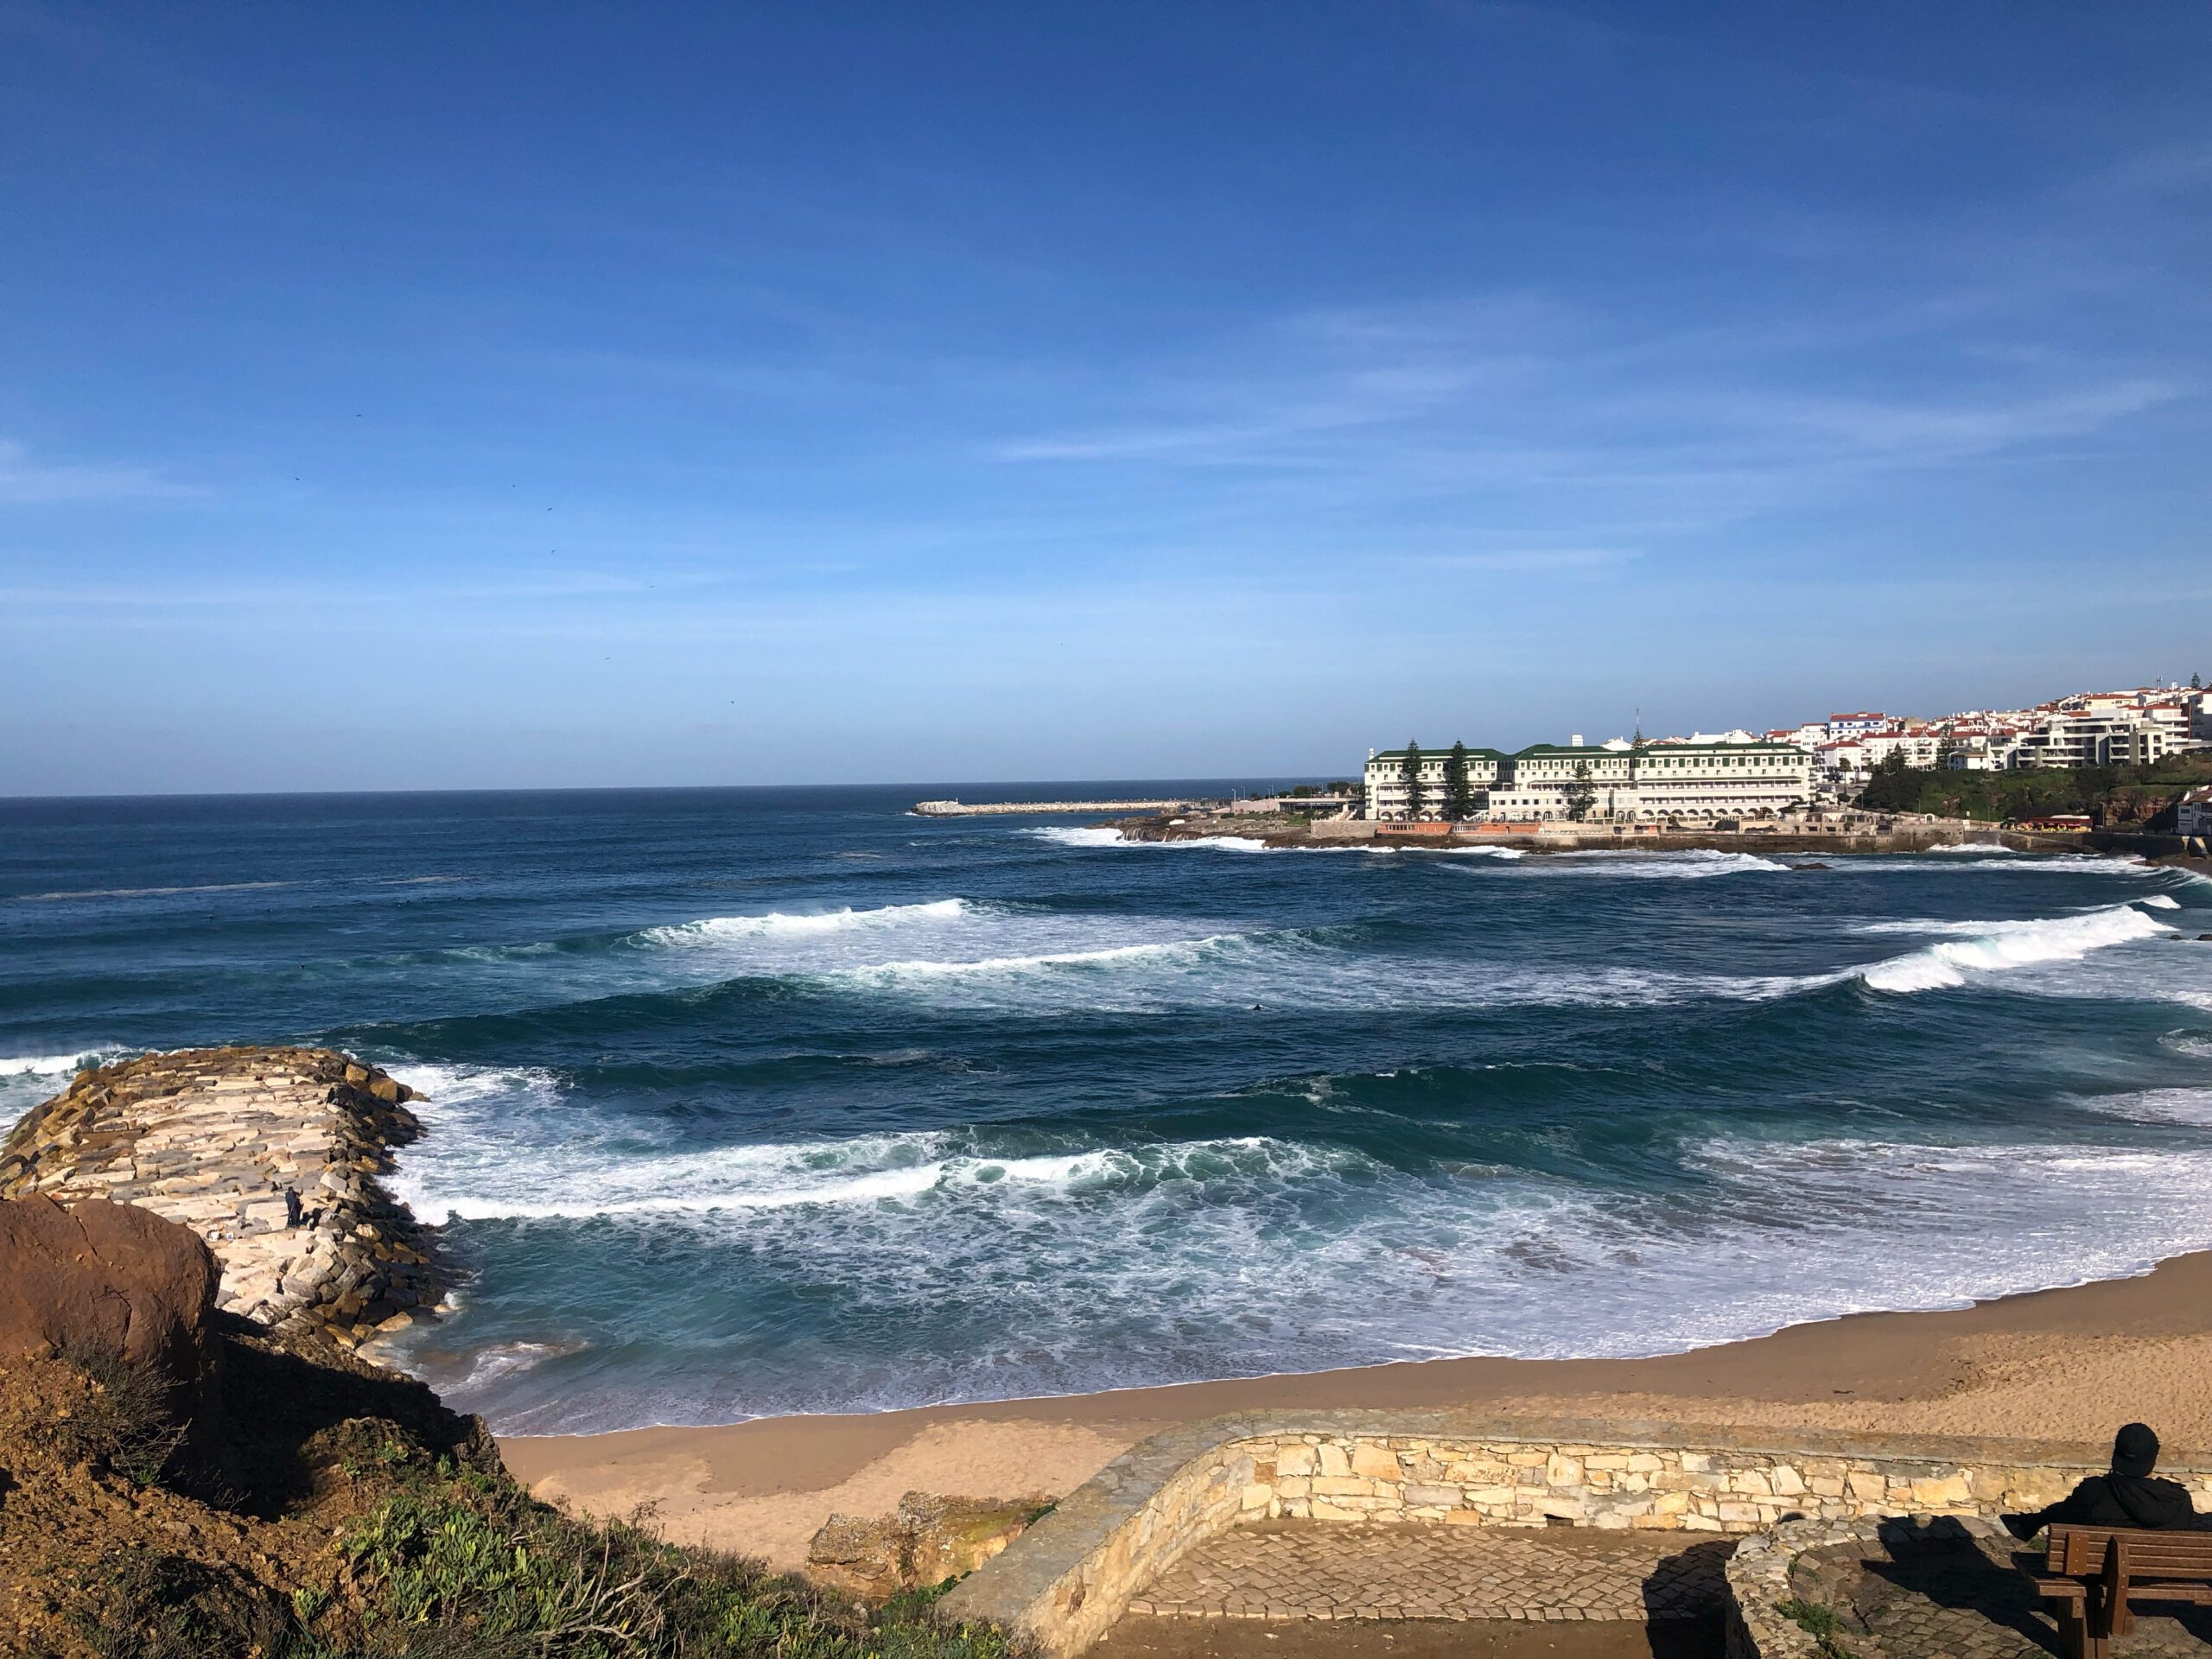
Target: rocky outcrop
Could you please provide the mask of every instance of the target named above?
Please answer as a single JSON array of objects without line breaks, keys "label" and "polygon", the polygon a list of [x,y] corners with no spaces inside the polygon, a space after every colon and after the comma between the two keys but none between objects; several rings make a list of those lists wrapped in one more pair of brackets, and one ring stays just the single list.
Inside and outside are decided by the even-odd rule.
[{"label": "rocky outcrop", "polygon": [[903,1496],[893,1515],[873,1518],[833,1514],[809,1544],[807,1574],[813,1580],[878,1602],[902,1591],[930,1588],[964,1576],[1001,1552],[1050,1505],[1042,1499],[963,1498],[912,1491]]},{"label": "rocky outcrop", "polygon": [[[496,1451],[480,1421],[448,1412],[423,1385],[340,1352],[321,1339],[303,1342],[213,1313],[217,1264],[203,1239],[141,1207],[86,1198],[67,1209],[44,1195],[0,1202],[0,1654],[68,1659],[368,1652],[364,1611],[337,1543],[343,1530],[400,1490],[454,1478],[489,1491],[501,1478]],[[449,1643],[444,1653],[491,1651]]]},{"label": "rocky outcrop", "polygon": [[79,1073],[67,1091],[32,1110],[0,1144],[0,1199],[41,1194],[68,1204],[95,1198],[137,1207],[190,1229],[210,1249],[219,1272],[216,1305],[275,1331],[325,1337],[346,1348],[404,1325],[443,1294],[430,1234],[377,1180],[391,1168],[391,1152],[421,1133],[405,1103],[412,1091],[379,1071],[330,1049],[232,1047],[162,1053]]},{"label": "rocky outcrop", "polygon": [[67,1210],[47,1196],[0,1203],[0,1363],[95,1355],[133,1366],[152,1366],[176,1382],[195,1382],[203,1369],[207,1318],[213,1306],[218,1272],[208,1248],[191,1233],[140,1208],[91,1199]]}]

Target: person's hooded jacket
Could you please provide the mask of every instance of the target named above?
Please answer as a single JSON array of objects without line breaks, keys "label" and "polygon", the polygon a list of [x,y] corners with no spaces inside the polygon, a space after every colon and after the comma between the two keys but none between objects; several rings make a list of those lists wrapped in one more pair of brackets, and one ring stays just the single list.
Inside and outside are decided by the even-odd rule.
[{"label": "person's hooded jacket", "polygon": [[2194,1529],[2202,1523],[2186,1490],[2177,1483],[2152,1476],[2159,1446],[2155,1433],[2144,1424],[2129,1424],[2115,1438],[2111,1472],[2082,1480],[2067,1497],[2037,1513],[2003,1516],[2006,1527],[2024,1540],[2053,1523],[2162,1529]]}]

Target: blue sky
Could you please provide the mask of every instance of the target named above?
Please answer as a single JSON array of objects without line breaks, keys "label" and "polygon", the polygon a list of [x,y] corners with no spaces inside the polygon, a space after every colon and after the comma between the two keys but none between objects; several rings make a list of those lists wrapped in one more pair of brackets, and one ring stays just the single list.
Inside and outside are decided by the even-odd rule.
[{"label": "blue sky", "polygon": [[1929,712],[2211,669],[2212,12],[2193,3],[1798,6],[1269,3],[63,7],[0,0],[0,793],[1345,773],[1372,743],[1523,742],[1580,732],[1782,722],[1860,705]]}]

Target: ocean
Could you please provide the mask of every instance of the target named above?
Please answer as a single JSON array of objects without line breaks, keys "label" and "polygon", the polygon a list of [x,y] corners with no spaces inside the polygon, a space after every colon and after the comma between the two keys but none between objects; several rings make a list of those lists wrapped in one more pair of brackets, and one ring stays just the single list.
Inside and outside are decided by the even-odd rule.
[{"label": "ocean", "polygon": [[[422,1090],[425,1137],[402,1154],[393,1187],[443,1235],[464,1276],[455,1316],[407,1338],[407,1363],[505,1432],[583,1431],[1030,1395],[1461,1355],[1599,1356],[1675,1351],[1852,1310],[1921,1308],[2142,1269],[2165,1254],[2212,1246],[2212,880],[2136,864],[1973,850],[1885,857],[1260,849],[1235,842],[1135,845],[1068,819],[918,819],[912,800],[988,788],[928,787],[0,802],[0,1122],[62,1086],[73,1065],[148,1048],[239,1041],[328,1042],[367,1056]],[[1037,798],[1166,789],[1126,783],[1039,787]]]}]

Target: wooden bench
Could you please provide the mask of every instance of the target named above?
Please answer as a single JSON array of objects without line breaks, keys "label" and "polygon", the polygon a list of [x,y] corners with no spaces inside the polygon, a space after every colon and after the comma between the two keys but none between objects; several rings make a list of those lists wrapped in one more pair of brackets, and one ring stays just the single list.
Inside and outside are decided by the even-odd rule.
[{"label": "wooden bench", "polygon": [[2212,1604],[2212,1533],[2056,1524],[2050,1526],[2043,1575],[2031,1575],[2037,1592],[2053,1604],[2059,1624],[2063,1659],[2109,1659],[2111,1637],[2128,1635],[2133,1628],[2132,1600]]}]

